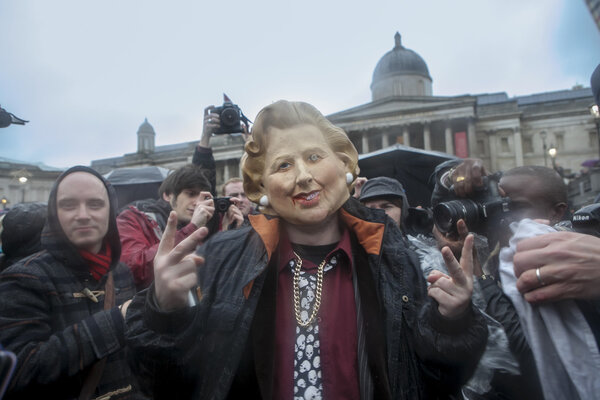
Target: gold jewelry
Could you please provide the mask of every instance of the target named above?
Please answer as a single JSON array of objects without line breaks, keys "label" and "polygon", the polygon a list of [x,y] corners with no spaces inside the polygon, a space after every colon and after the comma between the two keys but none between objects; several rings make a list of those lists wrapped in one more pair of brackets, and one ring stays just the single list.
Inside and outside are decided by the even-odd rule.
[{"label": "gold jewelry", "polygon": [[463,176],[458,176],[456,179],[457,184],[459,182],[461,182],[465,180],[465,177]]},{"label": "gold jewelry", "polygon": [[296,258],[296,262],[293,279],[293,294],[295,318],[299,326],[305,327],[311,324],[315,319],[320,307],[322,291],[322,286],[324,271],[324,266],[326,262],[326,258],[322,261],[318,267],[315,301],[313,307],[310,317],[306,323],[302,321],[300,307],[300,290],[299,286],[300,280],[300,273],[302,265],[302,260],[296,252],[293,252]]}]

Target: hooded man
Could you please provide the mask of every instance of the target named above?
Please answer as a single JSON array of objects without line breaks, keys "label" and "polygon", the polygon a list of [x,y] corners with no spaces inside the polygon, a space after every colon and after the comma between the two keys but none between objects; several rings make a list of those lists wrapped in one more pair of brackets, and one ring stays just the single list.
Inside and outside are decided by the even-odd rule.
[{"label": "hooded man", "polygon": [[76,166],[63,173],[55,183],[49,197],[47,221],[42,234],[42,250],[11,266],[0,274],[0,343],[7,349],[15,353],[18,359],[17,367],[7,393],[7,398],[109,398],[141,398],[125,358],[124,345],[124,313],[135,291],[131,274],[127,266],[119,262],[121,247],[116,224],[116,198],[112,187],[96,172],[88,167]]}]

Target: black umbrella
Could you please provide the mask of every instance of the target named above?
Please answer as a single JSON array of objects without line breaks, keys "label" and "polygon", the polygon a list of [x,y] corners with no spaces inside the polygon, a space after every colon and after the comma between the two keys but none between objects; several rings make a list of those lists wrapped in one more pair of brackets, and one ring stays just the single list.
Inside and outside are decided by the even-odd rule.
[{"label": "black umbrella", "polygon": [[158,189],[163,181],[169,173],[169,169],[156,166],[148,166],[144,167],[118,168],[104,175],[104,176],[114,187],[117,194],[118,204],[118,209],[133,201],[151,198],[155,200],[158,196]]},{"label": "black umbrella", "polygon": [[457,157],[449,154],[433,151],[428,151],[397,144],[384,149],[359,156],[360,175],[369,178],[384,176],[394,178],[401,182],[406,192],[410,206],[430,206],[430,199],[433,188],[428,185],[429,178],[438,164]]}]

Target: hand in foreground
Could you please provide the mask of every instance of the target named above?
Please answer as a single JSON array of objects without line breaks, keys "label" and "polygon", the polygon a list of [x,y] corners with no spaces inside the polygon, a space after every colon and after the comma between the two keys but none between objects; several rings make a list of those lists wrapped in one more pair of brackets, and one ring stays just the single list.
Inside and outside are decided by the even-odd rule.
[{"label": "hand in foreground", "polygon": [[467,158],[452,171],[449,177],[453,186],[455,194],[459,197],[468,197],[473,193],[474,189],[482,187],[484,182],[482,178],[488,174],[481,159],[471,159]]},{"label": "hand in foreground", "polygon": [[229,226],[233,223],[235,228],[240,227],[244,221],[243,215],[241,211],[237,206],[238,200],[234,198],[229,199],[232,203],[223,217],[222,224],[222,231],[228,230]]},{"label": "hand in foreground", "polygon": [[587,299],[600,298],[600,238],[585,234],[570,232],[555,232],[523,240],[517,244],[517,249],[514,259],[514,269],[517,279],[517,289],[523,294],[526,301],[533,303],[553,301],[568,299]]},{"label": "hand in foreground", "polygon": [[190,222],[194,224],[196,227],[200,227],[205,226],[212,217],[215,211],[214,201],[210,192],[200,192],[200,196],[195,208]]},{"label": "hand in foreground", "polygon": [[432,271],[426,279],[430,284],[428,288],[428,295],[437,301],[439,313],[448,318],[453,318],[461,315],[470,306],[473,287],[473,247],[474,239],[473,235],[469,234],[464,241],[460,263],[457,261],[449,247],[444,247],[441,251],[450,275],[449,276],[437,270]]},{"label": "hand in foreground", "polygon": [[199,229],[175,246],[175,238],[177,218],[176,213],[172,211],[169,216],[166,228],[161,239],[154,261],[155,293],[158,304],[161,310],[170,311],[186,307],[188,303],[188,293],[197,283],[196,267],[204,262],[204,258],[194,255],[195,247],[208,235],[208,230],[204,227]]}]

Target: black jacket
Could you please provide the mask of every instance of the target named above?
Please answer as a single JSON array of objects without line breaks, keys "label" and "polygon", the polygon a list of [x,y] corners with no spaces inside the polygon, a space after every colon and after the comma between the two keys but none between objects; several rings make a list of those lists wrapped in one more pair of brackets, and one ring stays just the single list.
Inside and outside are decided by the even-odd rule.
[{"label": "black jacket", "polygon": [[[201,299],[198,305],[171,313],[160,312],[155,303],[153,286],[136,296],[127,313],[127,337],[146,388],[153,390],[155,398],[225,399],[229,396],[240,376],[255,376],[263,398],[271,398],[272,383],[276,373],[273,369],[273,352],[268,345],[274,335],[273,318],[264,318],[265,314],[273,315],[274,309],[265,308],[265,298],[273,295],[267,287],[277,261],[278,219],[259,215],[250,217],[253,226],[217,234],[197,251],[206,257],[206,264],[198,269]],[[426,295],[426,285],[418,266],[416,256],[403,245],[400,230],[381,212],[363,207],[354,199],[350,199],[339,213],[356,243],[353,250],[367,329],[367,349],[376,398],[392,399],[446,398],[451,394],[456,394],[462,384],[470,377],[485,346],[487,331],[482,316],[471,308],[460,318],[450,321],[439,314],[436,303]],[[255,363],[247,364],[241,361],[246,349],[259,341],[267,347],[253,353]],[[256,372],[248,374],[247,369],[253,366]],[[265,324],[255,324],[261,318]]]},{"label": "black jacket", "polygon": [[115,304],[119,305],[133,296],[135,292],[132,278],[128,268],[119,262],[120,243],[116,226],[115,210],[116,202],[113,190],[99,174],[87,167],[73,167],[58,178],[51,192],[48,207],[48,220],[42,235],[42,250],[3,271],[0,278],[0,342],[5,348],[14,352],[18,359],[17,366],[5,398],[41,398],[64,399],[77,398],[92,366],[100,359],[108,357],[101,379],[93,397],[98,397],[113,393],[112,399],[141,397],[127,363],[124,348],[124,321],[117,306],[104,311],[104,293],[97,293],[97,303],[84,295],[84,287],[93,292],[104,291],[107,275],[97,282],[91,275],[87,264],[62,231],[57,217],[56,194],[58,185],[64,177],[73,172],[82,171],[92,174],[102,180],[108,190],[110,201],[110,221],[106,239],[110,243],[112,254],[110,269],[113,275],[115,291]]}]

